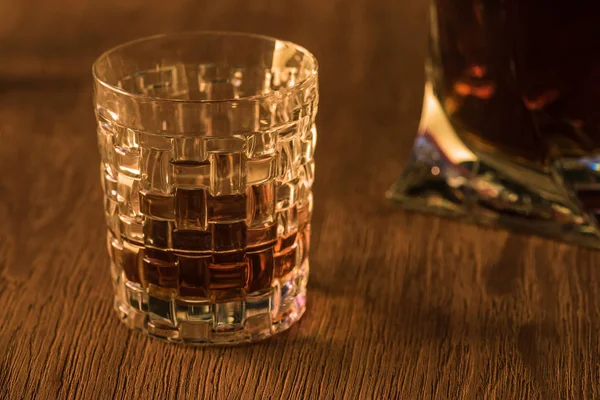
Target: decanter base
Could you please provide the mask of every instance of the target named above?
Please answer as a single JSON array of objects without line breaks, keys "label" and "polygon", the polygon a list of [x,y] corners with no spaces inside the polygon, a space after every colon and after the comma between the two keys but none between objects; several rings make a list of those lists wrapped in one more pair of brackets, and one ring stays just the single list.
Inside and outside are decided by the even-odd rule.
[{"label": "decanter base", "polygon": [[388,193],[388,197],[398,202],[406,209],[433,213],[471,223],[528,233],[594,248],[600,249],[600,233],[596,220],[596,213],[600,211],[600,158],[570,159],[560,160],[546,170],[534,168],[506,158],[499,154],[486,154],[469,147],[453,133],[425,130],[420,133],[415,142],[410,159],[401,176]]}]

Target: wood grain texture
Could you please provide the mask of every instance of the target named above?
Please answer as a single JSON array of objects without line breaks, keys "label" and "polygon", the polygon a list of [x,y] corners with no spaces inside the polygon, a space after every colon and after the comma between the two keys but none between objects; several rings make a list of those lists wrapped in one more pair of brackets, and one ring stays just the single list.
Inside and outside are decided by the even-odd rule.
[{"label": "wood grain texture", "polygon": [[[402,211],[385,200],[383,193],[397,176],[408,153],[418,122],[423,81],[422,64],[426,45],[425,0],[285,1],[92,1],[55,1],[3,2],[0,29],[0,333],[0,399],[178,399],[191,398],[214,399],[600,399],[600,254],[553,242]],[[91,103],[90,63],[102,49],[132,38],[153,33],[194,29],[222,29],[258,32],[297,41],[313,51],[321,62],[321,96],[312,255],[308,311],[298,325],[269,341],[246,347],[197,349],[166,344],[129,331],[114,317],[106,251],[94,121]]]}]

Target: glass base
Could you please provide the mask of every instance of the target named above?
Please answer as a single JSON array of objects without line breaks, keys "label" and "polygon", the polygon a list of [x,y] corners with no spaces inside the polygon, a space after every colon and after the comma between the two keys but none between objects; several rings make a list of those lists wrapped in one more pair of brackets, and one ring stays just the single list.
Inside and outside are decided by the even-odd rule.
[{"label": "glass base", "polygon": [[433,212],[440,215],[457,218],[462,221],[534,234],[595,248],[600,249],[600,234],[596,218],[600,210],[600,157],[559,160],[546,169],[533,166],[519,160],[508,158],[498,151],[486,152],[467,144],[457,136],[430,89],[426,88],[425,102],[419,136],[415,141],[411,157],[402,175],[388,193],[388,197],[401,203],[404,208],[418,211]]},{"label": "glass base", "polygon": [[223,303],[212,303],[206,299],[174,298],[156,297],[152,292],[152,288],[146,289],[135,283],[127,280],[124,275],[112,275],[116,293],[114,307],[119,317],[129,328],[137,330],[147,335],[173,343],[179,343],[202,346],[209,345],[231,346],[259,341],[286,330],[303,316],[306,306],[306,284],[308,276],[308,263],[285,276],[274,281],[272,287],[266,291],[248,294],[242,300]]}]

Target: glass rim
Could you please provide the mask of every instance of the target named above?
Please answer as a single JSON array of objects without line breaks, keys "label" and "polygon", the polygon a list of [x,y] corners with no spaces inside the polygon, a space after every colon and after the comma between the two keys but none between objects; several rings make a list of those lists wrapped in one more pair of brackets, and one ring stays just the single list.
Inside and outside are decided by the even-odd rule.
[{"label": "glass rim", "polygon": [[[139,100],[156,102],[173,103],[208,104],[213,103],[227,103],[259,100],[282,95],[295,90],[316,80],[318,75],[318,61],[314,55],[304,47],[290,41],[275,38],[271,36],[259,34],[234,31],[200,30],[202,31],[186,31],[171,33],[164,33],[138,38],[122,43],[107,50],[100,54],[95,60],[92,65],[92,74],[95,81],[106,89],[120,95]],[[184,36],[221,36],[253,38],[271,42],[279,42],[291,47],[302,53],[309,58],[312,64],[309,76],[299,81],[288,87],[279,88],[267,93],[257,94],[235,98],[215,99],[182,99],[151,96],[129,92],[118,86],[109,83],[104,79],[101,78],[98,72],[98,64],[104,60],[112,54],[127,47],[146,42],[167,38],[183,37]]]}]

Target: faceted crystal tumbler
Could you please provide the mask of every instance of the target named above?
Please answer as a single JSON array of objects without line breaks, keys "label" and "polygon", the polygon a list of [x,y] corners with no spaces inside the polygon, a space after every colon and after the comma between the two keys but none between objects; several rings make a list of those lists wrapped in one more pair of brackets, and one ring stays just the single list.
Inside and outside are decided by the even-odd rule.
[{"label": "faceted crystal tumbler", "polygon": [[249,34],[200,32],[155,36],[124,44],[105,53],[94,63],[95,98],[105,215],[108,228],[107,245],[115,294],[114,306],[123,323],[142,332],[168,341],[195,344],[235,344],[263,339],[284,330],[300,318],[304,312],[309,264],[310,223],[313,201],[311,188],[314,176],[315,120],[318,102],[317,61],[308,51],[290,42]]}]

